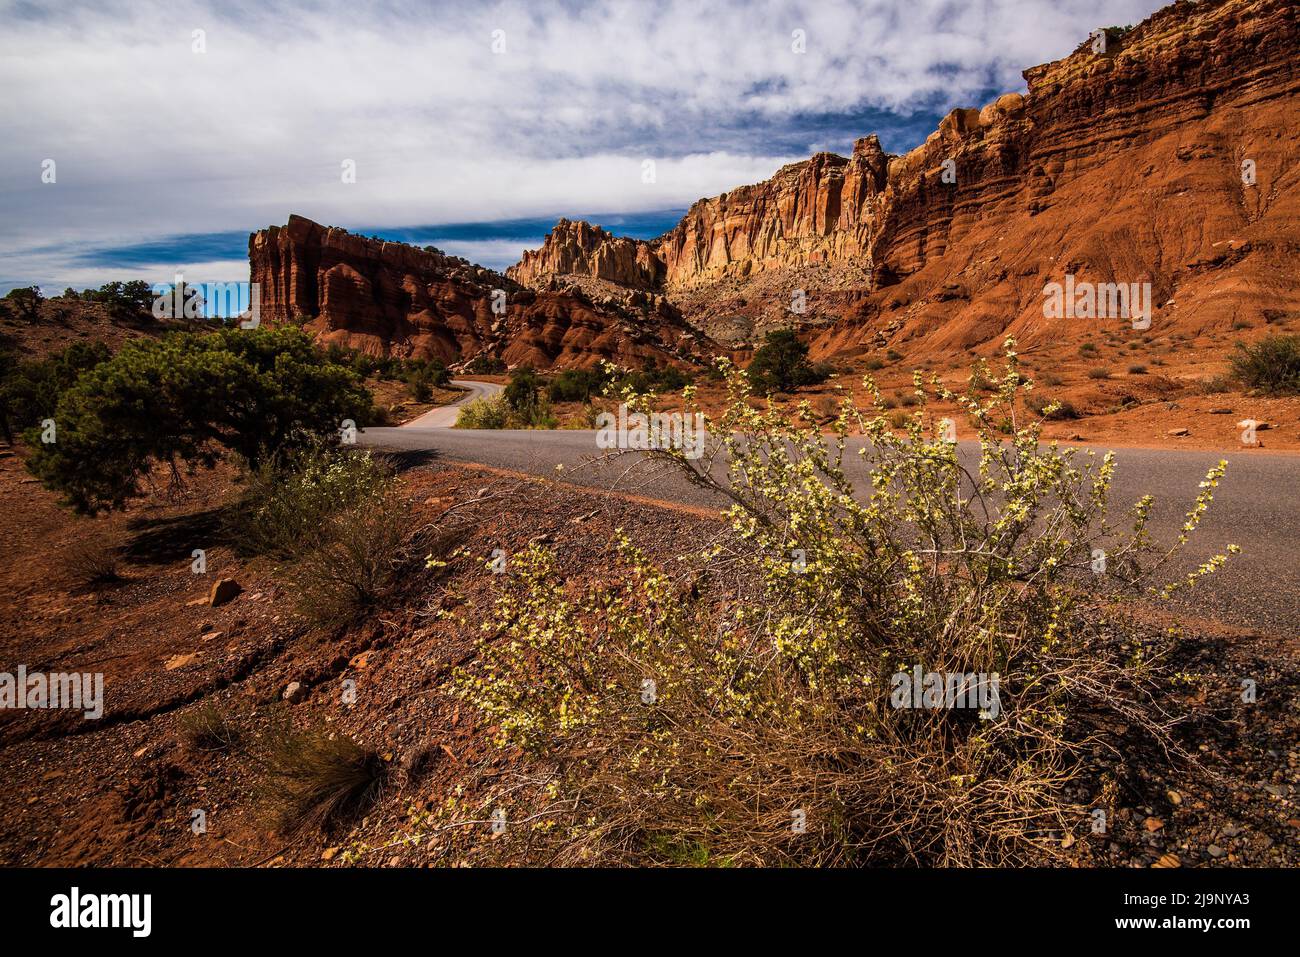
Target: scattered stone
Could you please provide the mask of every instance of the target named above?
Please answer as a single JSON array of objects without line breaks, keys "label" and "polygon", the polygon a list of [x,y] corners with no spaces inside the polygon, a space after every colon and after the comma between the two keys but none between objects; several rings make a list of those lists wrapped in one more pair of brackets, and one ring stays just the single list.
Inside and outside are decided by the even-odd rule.
[{"label": "scattered stone", "polygon": [[1162,819],[1152,816],[1144,820],[1143,825],[1147,831],[1152,832],[1162,829],[1165,825]]},{"label": "scattered stone", "polygon": [[1178,855],[1171,853],[1166,853],[1153,863],[1150,867],[1157,868],[1176,868],[1181,867],[1182,862]]},{"label": "scattered stone", "polygon": [[1209,410],[1209,414],[1216,415],[1229,415],[1233,414],[1233,410],[1231,408],[1221,407],[1217,407]]},{"label": "scattered stone", "polygon": [[289,683],[284,690],[282,697],[287,701],[291,703],[295,703],[301,699],[305,692],[301,682],[294,681]]},{"label": "scattered stone", "polygon": [[176,655],[167,660],[164,666],[165,670],[170,671],[176,670],[194,663],[198,656],[196,652],[191,654]]},{"label": "scattered stone", "polygon": [[1226,854],[1226,851],[1220,846],[1212,844],[1207,847],[1206,850],[1211,857],[1216,859],[1221,858]]},{"label": "scattered stone", "polygon": [[1176,806],[1182,804],[1182,797],[1180,793],[1172,789],[1167,791],[1167,796],[1169,801]]},{"label": "scattered stone", "polygon": [[1179,427],[1168,431],[1167,434],[1172,437],[1182,437],[1190,435],[1190,430],[1186,427]]},{"label": "scattered stone", "polygon": [[208,604],[213,607],[224,604],[232,600],[244,590],[234,579],[223,578],[214,582],[209,595]]},{"label": "scattered stone", "polygon": [[331,861],[339,852],[340,848],[336,846],[327,848],[322,852],[321,859],[324,861]]},{"label": "scattered stone", "polygon": [[1073,846],[1076,841],[1075,835],[1071,833],[1067,833],[1061,843],[1061,847],[1064,849],[1068,849]]}]

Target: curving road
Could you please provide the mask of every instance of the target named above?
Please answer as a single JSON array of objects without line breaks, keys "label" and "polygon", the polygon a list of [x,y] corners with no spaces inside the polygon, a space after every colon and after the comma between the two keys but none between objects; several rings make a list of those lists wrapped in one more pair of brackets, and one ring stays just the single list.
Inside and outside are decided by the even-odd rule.
[{"label": "curving road", "polygon": [[[1244,553],[1231,559],[1226,568],[1197,588],[1183,608],[1188,614],[1271,631],[1292,639],[1300,635],[1300,456],[1249,450],[1224,453],[1175,450],[1118,449],[1111,512],[1116,521],[1131,502],[1150,492],[1156,499],[1150,527],[1158,541],[1173,541],[1208,469],[1222,458],[1230,462],[1210,512],[1174,570],[1184,572],[1232,543],[1240,545]],[[593,463],[599,454],[594,431],[456,430],[428,423],[447,421],[433,415],[443,411],[454,421],[456,405],[429,413],[403,427],[367,429],[358,437],[362,444],[404,450],[422,450],[447,459],[548,476],[588,487],[618,490],[687,505],[714,507],[723,504],[671,472],[632,465],[636,454],[603,464]],[[975,459],[979,451],[977,443],[960,443],[962,457]],[[501,387],[466,381],[466,387],[488,387],[482,394],[495,394]],[[860,489],[866,490],[864,470],[853,476]]]},{"label": "curving road", "polygon": [[445,429],[453,427],[462,407],[471,401],[489,398],[502,392],[504,387],[500,384],[471,380],[452,379],[449,385],[466,390],[466,394],[450,404],[435,408],[402,425],[401,428],[425,429]]}]

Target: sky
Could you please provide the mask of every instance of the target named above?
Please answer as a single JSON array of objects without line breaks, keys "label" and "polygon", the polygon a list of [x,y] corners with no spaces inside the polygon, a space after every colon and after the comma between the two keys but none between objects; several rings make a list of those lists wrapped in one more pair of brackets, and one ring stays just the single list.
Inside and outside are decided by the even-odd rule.
[{"label": "sky", "polygon": [[500,270],[540,243],[556,218],[586,218],[617,233],[646,239],[666,231],[694,200],[768,178],[779,167],[824,149],[848,155],[855,138],[875,132],[889,152],[902,153],[921,142],[954,106],[979,107],[1004,92],[1024,90],[1023,68],[1067,55],[1100,26],[1135,24],[1161,5],[1157,0],[694,0],[482,2],[211,0],[0,2],[0,291],[37,283],[49,294],[119,279],[167,283],[179,271],[193,282],[247,280],[247,234],[299,214],[327,225],[440,248]]}]

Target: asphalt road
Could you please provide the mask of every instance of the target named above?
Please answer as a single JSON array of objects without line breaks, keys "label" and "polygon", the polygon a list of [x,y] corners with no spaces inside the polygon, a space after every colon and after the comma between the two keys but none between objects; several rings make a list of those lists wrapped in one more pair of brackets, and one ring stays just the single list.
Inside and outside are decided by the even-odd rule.
[{"label": "asphalt road", "polygon": [[408,422],[403,424],[402,428],[432,429],[444,429],[453,427],[462,407],[469,402],[479,399],[488,398],[503,391],[503,386],[495,383],[454,379],[449,384],[466,390],[466,394],[451,404],[435,408]]},{"label": "asphalt road", "polygon": [[[1180,607],[1186,613],[1265,630],[1293,638],[1300,634],[1300,456],[1247,450],[1227,453],[1173,450],[1118,449],[1110,515],[1117,521],[1130,503],[1149,493],[1156,497],[1150,528],[1157,541],[1170,542],[1175,539],[1207,470],[1224,457],[1230,462],[1210,512],[1173,570],[1181,575],[1231,543],[1241,546],[1243,553],[1230,559],[1226,568],[1197,586]],[[633,454],[612,462],[594,463],[599,454],[594,431],[478,431],[426,427],[423,418],[401,428],[379,428],[363,431],[358,442],[377,447],[426,451],[437,457],[548,476],[580,485],[627,492],[667,501],[706,507],[722,505],[672,472],[653,468]],[[978,444],[961,443],[962,457],[977,457]],[[861,489],[865,489],[865,468],[850,474]],[[856,453],[846,456],[846,462],[858,464]],[[1096,448],[1098,460],[1106,449]]]}]

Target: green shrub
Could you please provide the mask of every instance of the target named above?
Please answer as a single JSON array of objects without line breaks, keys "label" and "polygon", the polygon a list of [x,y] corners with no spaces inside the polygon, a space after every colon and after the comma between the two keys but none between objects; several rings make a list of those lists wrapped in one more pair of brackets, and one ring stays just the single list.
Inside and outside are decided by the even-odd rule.
[{"label": "green shrub", "polygon": [[[508,805],[509,819],[535,821],[493,844],[503,854],[512,846],[557,864],[1003,865],[1060,859],[1061,833],[1086,834],[1094,749],[1115,722],[1151,735],[1154,752],[1187,757],[1168,733],[1178,717],[1166,695],[1152,695],[1160,646],[1146,647],[1096,597],[1099,583],[1077,588],[1075,575],[1093,575],[1093,549],[1105,545],[1104,582],[1136,589],[1154,579],[1176,549],[1157,550],[1145,532],[1152,499],[1144,498],[1115,526],[1106,519],[1113,458],[1079,464],[1077,451],[1042,443],[1037,423],[1016,427],[1005,441],[990,424],[1015,418],[1023,387],[1012,353],[998,393],[987,400],[938,394],[961,405],[980,438],[979,466],[963,464],[955,447],[926,431],[927,407],[909,420],[907,436],[893,436],[880,408],[842,411],[830,443],[816,427],[800,427],[780,408],[755,409],[744,376],[729,377],[730,405],[710,429],[720,455],[691,461],[678,449],[649,453],[730,502],[731,533],[661,567],[623,533],[603,580],[579,587],[559,573],[552,553],[536,544],[512,559],[476,661],[457,672],[456,691],[480,710],[506,747],[519,747],[534,761],[467,802],[448,802],[435,823],[444,834]],[[913,670],[1000,676],[995,711],[898,707],[897,682]],[[1206,478],[1178,543],[1195,532],[1224,469],[1221,463]],[[849,473],[841,460],[851,428],[867,438]],[[1183,588],[1224,564],[1219,555],[1176,583]],[[719,567],[726,577],[711,594],[709,581]],[[865,468],[867,496],[854,482]]]},{"label": "green shrub", "polygon": [[408,363],[404,377],[416,402],[427,402],[431,399],[434,388],[445,386],[451,380],[450,372],[442,362],[436,360],[413,360]]},{"label": "green shrub", "polygon": [[767,333],[764,344],[757,350],[748,368],[748,373],[756,389],[763,392],[779,391],[790,393],[801,387],[819,384],[829,377],[832,368],[824,364],[814,365],[808,361],[808,345],[799,341],[793,330],[785,329]]},{"label": "green shrub", "polygon": [[517,428],[555,428],[556,421],[551,411],[549,402],[542,390],[543,382],[540,376],[530,367],[524,367],[513,372],[502,394],[506,405],[510,411],[510,421]]},{"label": "green shrub", "polygon": [[602,394],[606,386],[611,380],[611,374],[604,365],[598,365],[589,368],[564,370],[553,377],[547,384],[547,395],[552,402],[588,402],[593,398]]},{"label": "green shrub", "polygon": [[45,300],[38,286],[11,289],[0,301],[0,307],[6,310],[17,318],[30,323],[36,323],[39,319],[40,303]]},{"label": "green shrub", "polygon": [[1143,364],[1134,364],[1129,366],[1127,370],[1130,375],[1145,375],[1148,371],[1147,366]]},{"label": "green shrub", "polygon": [[1030,393],[1025,400],[1027,409],[1047,420],[1069,420],[1078,418],[1078,412],[1069,400],[1059,399],[1054,399],[1034,393]]},{"label": "green shrub", "polygon": [[0,355],[0,430],[12,444],[13,431],[31,428],[43,420],[54,416],[60,396],[76,384],[82,374],[107,360],[111,354],[104,342],[76,342],[59,353],[44,360],[20,361],[9,354]]},{"label": "green shrub", "polygon": [[1249,346],[1239,342],[1231,359],[1232,375],[1246,388],[1272,395],[1287,395],[1300,394],[1300,335],[1270,335]]},{"label": "green shrub", "polygon": [[1096,380],[1102,380],[1109,379],[1111,374],[1107,368],[1101,367],[1095,367],[1089,369],[1087,373],[1088,378]]},{"label": "green shrub", "polygon": [[481,375],[490,374],[499,374],[506,371],[506,363],[501,358],[480,352],[466,366],[468,373]]},{"label": "green shrub", "polygon": [[464,429],[505,429],[510,427],[511,411],[503,396],[498,395],[490,398],[474,400],[461,407],[454,427]]},{"label": "green shrub", "polygon": [[[70,288],[65,290],[63,298],[105,304],[112,319],[125,322],[152,318],[155,298],[152,286],[143,280],[123,281],[114,281],[106,283],[97,290],[86,289],[79,293]],[[182,289],[181,298],[185,299],[186,291]]]},{"label": "green shrub", "polygon": [[363,426],[371,412],[371,397],[351,370],[331,362],[296,328],[253,330],[230,329],[209,333],[172,333],[159,339],[129,340],[118,354],[81,374],[75,385],[61,394],[56,411],[57,441],[47,444],[29,432],[33,452],[27,466],[48,488],[61,492],[66,503],[83,513],[123,507],[155,464],[168,465],[175,480],[180,480],[180,465],[211,466],[223,447],[256,464],[271,454],[339,435],[345,420]]}]

